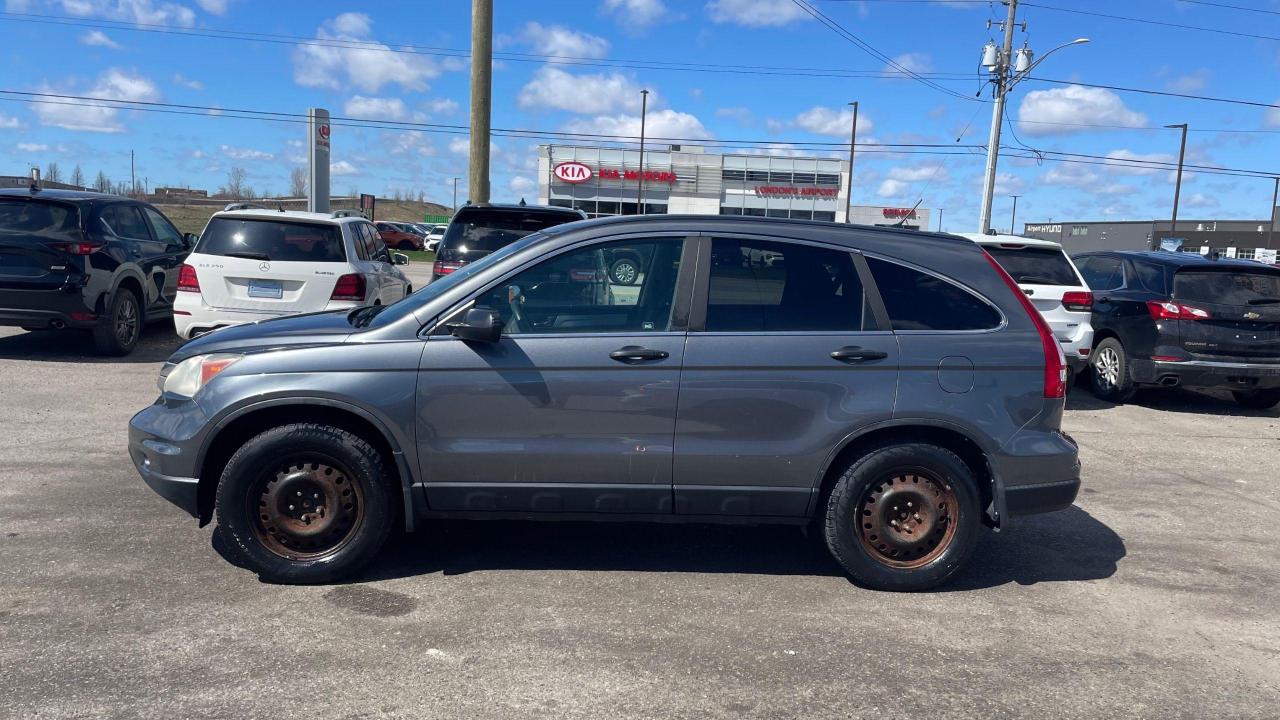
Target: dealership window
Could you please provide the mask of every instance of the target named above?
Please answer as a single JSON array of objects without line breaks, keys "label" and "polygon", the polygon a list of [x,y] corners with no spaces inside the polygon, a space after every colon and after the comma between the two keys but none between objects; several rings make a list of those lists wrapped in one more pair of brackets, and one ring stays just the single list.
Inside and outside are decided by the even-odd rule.
[{"label": "dealership window", "polygon": [[722,180],[740,182],[746,180],[746,174],[745,170],[737,169],[724,169],[722,172]]},{"label": "dealership window", "polygon": [[764,217],[766,214],[765,208],[750,207],[742,209],[742,214],[747,216]]},{"label": "dealership window", "polygon": [[746,179],[750,182],[769,182],[769,173],[766,171],[751,170],[746,172]]},{"label": "dealership window", "polygon": [[822,221],[835,222],[835,212],[829,211],[814,211],[812,219]]},{"label": "dealership window", "polygon": [[571,208],[573,204],[571,200],[562,198],[551,198],[549,201],[549,205],[557,207]]},{"label": "dealership window", "polygon": [[723,207],[723,205],[720,209],[720,215],[735,215],[739,216],[743,214],[743,209],[736,207]]},{"label": "dealership window", "polygon": [[793,181],[793,174],[789,172],[769,172],[769,182],[779,184],[791,184]]},{"label": "dealership window", "polygon": [[799,184],[812,184],[816,182],[816,173],[802,173],[798,172],[793,174],[793,182]]},{"label": "dealership window", "polygon": [[840,174],[828,174],[820,173],[816,175],[817,184],[836,185],[840,184]]},{"label": "dealership window", "polygon": [[1087,236],[1089,233],[1089,226],[1085,225],[1072,225],[1070,234],[1073,236]]},{"label": "dealership window", "polygon": [[715,239],[713,243],[705,330],[711,332],[810,331],[857,331],[876,327],[849,253],[799,244],[750,240]]},{"label": "dealership window", "polygon": [[773,218],[789,218],[789,211],[785,209],[767,209],[767,216]]},{"label": "dealership window", "polygon": [[792,219],[813,220],[813,211],[802,210],[790,210],[790,218]]},{"label": "dealership window", "polygon": [[620,213],[620,203],[616,201],[602,201],[604,200],[598,202],[597,212],[604,214],[610,214],[615,215]]}]

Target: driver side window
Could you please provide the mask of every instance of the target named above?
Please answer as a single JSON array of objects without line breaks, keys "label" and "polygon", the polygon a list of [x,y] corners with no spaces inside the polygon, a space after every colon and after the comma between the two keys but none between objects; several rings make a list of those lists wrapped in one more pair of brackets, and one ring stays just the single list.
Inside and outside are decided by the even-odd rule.
[{"label": "driver side window", "polygon": [[669,331],[683,242],[680,238],[603,243],[569,251],[548,259],[510,278],[477,299],[476,306],[490,308],[501,313],[507,335],[567,333],[637,333]]}]

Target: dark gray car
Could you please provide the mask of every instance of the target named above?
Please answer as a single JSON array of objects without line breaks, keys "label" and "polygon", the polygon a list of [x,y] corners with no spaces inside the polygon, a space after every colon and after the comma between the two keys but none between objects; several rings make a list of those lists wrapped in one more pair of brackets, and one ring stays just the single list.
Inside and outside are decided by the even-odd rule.
[{"label": "dark gray car", "polygon": [[[1070,506],[1080,485],[1076,445],[1060,431],[1066,374],[1058,342],[1013,282],[974,242],[944,235],[786,220],[666,215],[575,222],[530,235],[450,274],[393,306],[294,317],[220,330],[183,345],[162,370],[160,398],[130,422],[130,454],[150,487],[205,523],[217,514],[219,531],[244,563],[270,581],[322,582],[348,575],[370,562],[395,524],[411,529],[438,518],[616,519],[817,524],[838,562],[861,584],[882,589],[922,589],[944,582],[967,560],[983,527],[1004,527],[1013,517]],[[610,261],[623,256],[640,259],[636,277],[618,282]]]}]

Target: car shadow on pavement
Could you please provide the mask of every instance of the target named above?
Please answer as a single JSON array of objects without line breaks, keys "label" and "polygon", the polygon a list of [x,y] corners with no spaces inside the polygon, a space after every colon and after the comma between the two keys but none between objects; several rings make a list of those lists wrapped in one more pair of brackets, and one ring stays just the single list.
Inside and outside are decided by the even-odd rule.
[{"label": "car shadow on pavement", "polygon": [[[1127,404],[1140,406],[1154,410],[1183,413],[1245,417],[1280,418],[1280,408],[1262,409],[1252,409],[1237,405],[1229,391],[1213,389],[1194,390],[1179,388],[1156,388],[1139,390]],[[1077,387],[1072,389],[1067,398],[1066,409],[1073,411],[1094,411],[1107,410],[1117,407],[1116,403],[1097,398],[1087,388]]]},{"label": "car shadow on pavement", "polygon": [[60,362],[109,363],[152,363],[165,361],[184,341],[176,335],[171,322],[157,322],[146,326],[134,351],[128,355],[117,357],[100,355],[95,349],[92,337],[88,331],[69,330],[28,332],[20,330],[14,334],[0,336],[0,359]]}]

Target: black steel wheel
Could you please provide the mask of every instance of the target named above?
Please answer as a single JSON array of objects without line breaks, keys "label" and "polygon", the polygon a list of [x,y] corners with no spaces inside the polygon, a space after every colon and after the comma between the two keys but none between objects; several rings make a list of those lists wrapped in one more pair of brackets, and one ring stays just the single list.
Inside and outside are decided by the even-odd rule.
[{"label": "black steel wheel", "polygon": [[102,354],[116,356],[128,355],[135,348],[139,340],[143,323],[143,319],[138,298],[134,292],[127,288],[120,288],[113,294],[106,312],[93,329],[95,348]]}]

